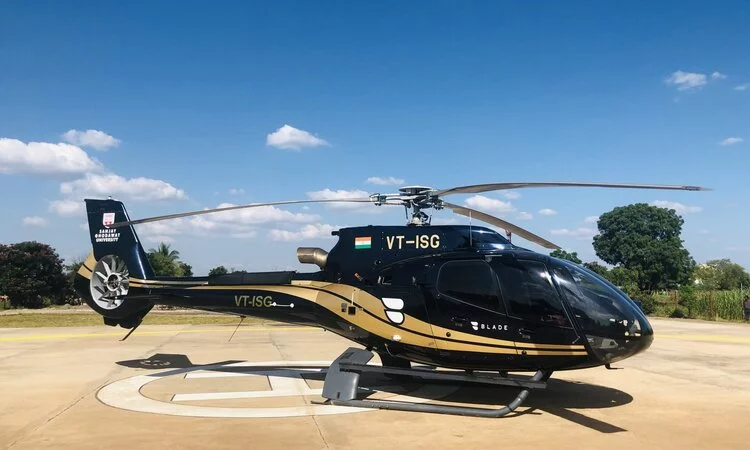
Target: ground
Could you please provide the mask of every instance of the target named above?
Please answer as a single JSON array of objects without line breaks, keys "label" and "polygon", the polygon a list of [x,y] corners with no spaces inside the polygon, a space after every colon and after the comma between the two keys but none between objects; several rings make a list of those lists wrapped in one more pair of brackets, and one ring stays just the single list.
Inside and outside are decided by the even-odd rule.
[{"label": "ground", "polygon": [[[144,325],[122,343],[123,330],[101,326],[54,328],[0,328],[0,448],[26,449],[149,448],[320,448],[505,448],[608,449],[658,448],[662,449],[749,448],[748,406],[750,398],[750,325],[655,319],[656,340],[648,352],[614,365],[621,370],[594,369],[555,373],[546,390],[533,392],[515,414],[499,419],[375,410],[358,410],[318,405],[322,363],[333,360],[351,343],[319,329],[253,323],[239,328],[229,325]],[[473,405],[506,404],[515,394],[511,388],[433,386],[425,388],[391,380],[371,379],[372,384],[389,383],[390,389],[421,400],[434,397]],[[303,361],[305,381],[283,367],[291,361]],[[259,361],[275,367],[253,367]]]}]

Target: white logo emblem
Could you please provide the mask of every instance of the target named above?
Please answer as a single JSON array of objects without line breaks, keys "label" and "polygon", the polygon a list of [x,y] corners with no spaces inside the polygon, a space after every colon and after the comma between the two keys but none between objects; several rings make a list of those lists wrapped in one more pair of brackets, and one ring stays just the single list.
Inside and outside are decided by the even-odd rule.
[{"label": "white logo emblem", "polygon": [[403,313],[401,311],[404,307],[404,301],[400,298],[391,298],[385,297],[381,299],[385,307],[385,312],[388,319],[392,322],[396,324],[402,324],[405,318]]},{"label": "white logo emblem", "polygon": [[104,213],[103,216],[103,226],[108,227],[114,223],[115,215],[115,213]]},{"label": "white logo emblem", "polygon": [[[98,399],[109,406],[132,411],[178,416],[199,417],[242,418],[292,417],[354,413],[377,410],[366,408],[311,404],[306,398],[303,405],[299,406],[299,398],[320,397],[322,388],[312,389],[302,376],[313,377],[322,380],[331,361],[265,361],[210,365],[168,370],[132,377],[117,381],[102,388],[97,394]],[[143,395],[149,389],[142,389],[149,383],[165,379],[172,376],[174,380],[218,379],[217,387],[230,385],[232,378],[243,377],[243,385],[253,384],[260,380],[270,386],[270,390],[225,391],[209,387],[206,392],[184,392],[191,382],[182,385],[170,401],[161,401]],[[425,385],[408,395],[386,396],[388,400],[422,403],[449,395],[458,390],[457,386]],[[252,405],[254,401],[272,398],[280,398],[291,397],[290,406],[265,407]],[[244,406],[227,406],[220,403],[225,400],[242,401]],[[388,386],[388,392],[393,392],[394,386]],[[202,383],[198,386],[205,388],[206,384]]]}]

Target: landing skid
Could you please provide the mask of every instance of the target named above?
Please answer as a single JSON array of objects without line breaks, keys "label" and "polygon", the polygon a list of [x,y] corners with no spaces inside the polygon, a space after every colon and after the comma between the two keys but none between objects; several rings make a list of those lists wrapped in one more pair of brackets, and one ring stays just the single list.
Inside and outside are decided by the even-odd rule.
[{"label": "landing skid", "polygon": [[[372,366],[367,364],[373,356],[371,352],[356,348],[349,348],[332,363],[327,372],[322,394],[328,404],[361,408],[370,408],[459,415],[495,418],[505,416],[519,407],[529,394],[530,389],[544,389],[552,371],[537,371],[533,377],[525,379],[477,374],[444,373],[428,370]],[[436,381],[452,381],[518,387],[523,389],[510,404],[501,408],[483,408],[390,401],[386,400],[358,400],[357,396],[360,374],[365,372],[408,376]]]}]

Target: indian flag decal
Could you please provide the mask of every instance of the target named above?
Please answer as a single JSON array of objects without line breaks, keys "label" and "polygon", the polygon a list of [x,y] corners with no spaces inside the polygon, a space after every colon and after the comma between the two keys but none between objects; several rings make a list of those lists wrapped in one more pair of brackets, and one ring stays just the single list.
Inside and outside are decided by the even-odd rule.
[{"label": "indian flag decal", "polygon": [[371,248],[371,237],[355,237],[355,249],[367,249]]}]

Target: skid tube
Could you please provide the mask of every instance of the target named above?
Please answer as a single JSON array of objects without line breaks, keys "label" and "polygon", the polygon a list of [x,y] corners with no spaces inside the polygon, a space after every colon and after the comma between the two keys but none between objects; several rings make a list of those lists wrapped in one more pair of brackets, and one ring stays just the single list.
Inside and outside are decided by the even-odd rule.
[{"label": "skid tube", "polygon": [[[518,379],[507,377],[495,377],[487,375],[471,375],[443,373],[425,370],[394,368],[366,365],[374,355],[368,351],[352,347],[348,349],[331,364],[326,375],[322,396],[327,399],[326,403],[331,405],[392,410],[458,415],[492,418],[503,417],[518,408],[527,397],[531,389],[544,389],[552,371],[539,370],[530,379]],[[501,408],[481,408],[391,401],[385,400],[356,400],[360,375],[364,372],[373,372],[385,374],[404,375],[438,381],[460,381],[473,383],[522,387],[521,391],[511,403]]]}]

